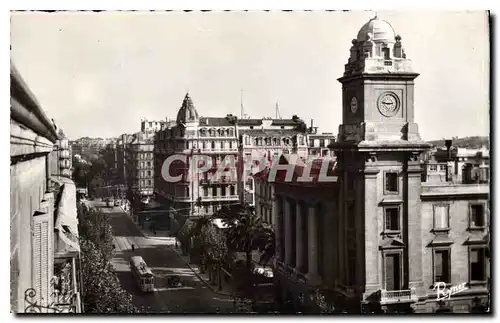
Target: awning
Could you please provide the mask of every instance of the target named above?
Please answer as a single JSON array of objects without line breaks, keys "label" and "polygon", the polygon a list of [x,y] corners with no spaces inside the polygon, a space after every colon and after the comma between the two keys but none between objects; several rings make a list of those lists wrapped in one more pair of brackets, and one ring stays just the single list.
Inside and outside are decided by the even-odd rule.
[{"label": "awning", "polygon": [[52,179],[61,185],[60,198],[56,207],[55,214],[55,222],[54,226],[55,236],[55,256],[63,256],[69,253],[80,253],[77,212],[76,189],[74,182],[67,178],[55,177]]}]

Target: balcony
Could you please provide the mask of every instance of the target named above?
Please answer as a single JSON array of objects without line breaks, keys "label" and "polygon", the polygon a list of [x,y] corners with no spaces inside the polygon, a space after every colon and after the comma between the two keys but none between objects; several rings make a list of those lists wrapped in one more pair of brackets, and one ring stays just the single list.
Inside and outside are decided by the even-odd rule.
[{"label": "balcony", "polygon": [[205,196],[201,197],[202,201],[213,201],[230,200],[237,200],[239,199],[238,195],[224,195],[222,196]]},{"label": "balcony", "polygon": [[417,297],[415,288],[410,288],[412,289],[404,290],[396,290],[394,291],[380,290],[380,303],[383,304],[402,303],[415,302],[419,299]]}]

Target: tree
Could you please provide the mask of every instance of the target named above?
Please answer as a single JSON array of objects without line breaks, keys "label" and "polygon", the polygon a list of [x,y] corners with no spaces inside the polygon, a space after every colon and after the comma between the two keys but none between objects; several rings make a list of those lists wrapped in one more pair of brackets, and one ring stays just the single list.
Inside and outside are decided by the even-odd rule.
[{"label": "tree", "polygon": [[86,209],[83,205],[79,205],[78,210],[81,256],[81,271],[84,288],[82,295],[85,311],[91,313],[134,313],[138,311],[133,304],[131,295],[122,288],[112,265],[111,261],[113,254],[112,238],[113,238],[111,227],[103,213],[94,209]]},{"label": "tree", "polygon": [[[247,205],[238,205],[221,208],[217,215],[227,227],[226,232],[226,237],[229,250],[237,252],[245,252],[246,271],[247,277],[252,277],[253,273],[253,266],[252,255],[253,251],[258,251],[262,252],[260,262],[265,263],[271,259],[274,255],[275,243],[274,233],[270,227],[263,223],[262,219],[255,214],[254,208]],[[251,288],[253,283],[251,279],[247,279],[248,288]]]}]

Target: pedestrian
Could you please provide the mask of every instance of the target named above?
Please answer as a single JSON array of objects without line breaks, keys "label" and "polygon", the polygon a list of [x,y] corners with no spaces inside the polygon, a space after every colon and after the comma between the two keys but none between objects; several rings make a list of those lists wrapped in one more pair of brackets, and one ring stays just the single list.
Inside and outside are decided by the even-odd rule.
[{"label": "pedestrian", "polygon": [[135,250],[135,246],[133,243],[131,246],[133,253]]}]

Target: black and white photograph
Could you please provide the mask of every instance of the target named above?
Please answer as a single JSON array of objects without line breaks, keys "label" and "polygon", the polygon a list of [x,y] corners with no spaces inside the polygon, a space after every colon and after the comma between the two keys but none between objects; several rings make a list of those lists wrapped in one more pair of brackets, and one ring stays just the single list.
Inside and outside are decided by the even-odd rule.
[{"label": "black and white photograph", "polygon": [[118,314],[297,315],[449,315],[457,313],[490,315],[493,311],[492,284],[490,169],[491,52],[492,14],[489,10],[365,10],[161,10],[143,11],[11,10],[10,17],[10,309],[13,314],[58,315]]}]

